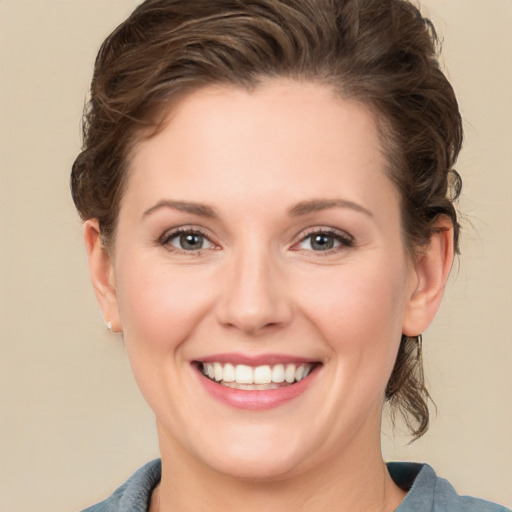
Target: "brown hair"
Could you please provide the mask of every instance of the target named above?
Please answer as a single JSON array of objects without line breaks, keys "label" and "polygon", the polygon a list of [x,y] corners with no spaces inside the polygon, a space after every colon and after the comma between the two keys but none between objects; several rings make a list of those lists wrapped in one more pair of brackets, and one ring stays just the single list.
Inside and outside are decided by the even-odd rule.
[{"label": "brown hair", "polygon": [[[83,219],[98,218],[103,242],[108,247],[114,238],[118,211],[127,175],[127,162],[131,150],[149,127],[157,130],[170,104],[192,90],[211,84],[230,84],[247,89],[252,89],[265,79],[278,77],[319,82],[329,85],[343,97],[357,100],[371,107],[377,117],[390,175],[401,193],[404,240],[410,250],[429,242],[438,215],[445,215],[451,219],[457,249],[459,228],[453,202],[460,192],[461,182],[453,167],[462,143],[462,123],[453,89],[440,69],[437,59],[438,41],[432,24],[409,2],[401,0],[147,0],[104,41],[97,58],[91,89],[91,98],[84,117],[84,147],[72,166],[71,185],[74,202]],[[386,399],[402,413],[416,439],[428,429],[429,414],[421,360],[421,339],[403,336],[396,363],[386,390]]]}]

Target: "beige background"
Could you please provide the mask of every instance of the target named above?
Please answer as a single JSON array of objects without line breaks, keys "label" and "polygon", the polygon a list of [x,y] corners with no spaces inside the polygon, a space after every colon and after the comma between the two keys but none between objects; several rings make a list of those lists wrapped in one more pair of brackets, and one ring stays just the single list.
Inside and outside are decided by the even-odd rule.
[{"label": "beige background", "polygon": [[[0,0],[0,508],[1,512],[62,512],[80,509],[106,496],[137,467],[158,454],[152,416],[133,383],[120,339],[105,332],[88,280],[80,226],[68,192],[68,171],[80,145],[79,121],[97,47],[106,35],[136,4],[135,0]],[[458,166],[466,181],[461,206],[466,215],[461,261],[455,267],[442,311],[425,338],[429,382],[440,411],[426,437],[408,448],[406,436],[384,436],[384,449],[387,459],[427,460],[461,492],[475,494],[512,506],[512,373],[512,99],[512,2],[508,0],[430,0],[423,2],[445,40],[445,62],[461,102],[466,130],[466,145]]]}]

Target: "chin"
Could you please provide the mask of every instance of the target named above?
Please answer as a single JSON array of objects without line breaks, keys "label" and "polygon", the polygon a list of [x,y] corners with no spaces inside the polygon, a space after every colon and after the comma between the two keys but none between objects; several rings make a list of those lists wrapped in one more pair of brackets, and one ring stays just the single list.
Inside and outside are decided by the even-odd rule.
[{"label": "chin", "polygon": [[288,435],[288,429],[281,429],[276,433],[276,427],[266,430],[247,426],[247,430],[253,430],[249,436],[247,431],[237,435],[229,429],[218,438],[212,439],[212,446],[195,447],[196,455],[201,461],[215,471],[229,477],[258,482],[283,479],[303,471],[312,450],[307,450],[307,440]]},{"label": "chin", "polygon": [[296,457],[287,457],[286,455],[268,456],[263,460],[261,456],[248,457],[244,454],[240,454],[239,456],[226,458],[222,461],[216,460],[211,465],[212,469],[228,477],[251,482],[264,482],[284,480],[294,475],[301,473],[300,469],[301,465],[296,459]]}]

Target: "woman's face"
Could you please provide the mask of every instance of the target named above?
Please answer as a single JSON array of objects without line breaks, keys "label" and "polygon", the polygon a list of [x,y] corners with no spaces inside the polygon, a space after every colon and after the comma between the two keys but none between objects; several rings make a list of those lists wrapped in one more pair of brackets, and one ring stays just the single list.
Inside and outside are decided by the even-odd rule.
[{"label": "woman's face", "polygon": [[114,249],[110,259],[114,302],[106,314],[123,333],[131,365],[140,388],[156,415],[162,452],[223,473],[257,479],[282,477],[335,463],[349,453],[364,457],[379,450],[380,419],[385,387],[391,373],[418,277],[406,254],[401,236],[399,197],[385,170],[385,162],[373,116],[360,104],[338,98],[324,85],[271,80],[253,92],[218,86],[192,93],[175,108],[165,129],[136,148],[131,159],[128,183],[122,200]]}]

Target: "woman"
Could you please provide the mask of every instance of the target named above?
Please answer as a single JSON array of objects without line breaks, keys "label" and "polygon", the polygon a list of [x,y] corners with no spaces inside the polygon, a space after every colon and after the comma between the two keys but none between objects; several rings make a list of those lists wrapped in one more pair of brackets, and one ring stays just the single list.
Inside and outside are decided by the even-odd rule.
[{"label": "woman", "polygon": [[401,0],[320,0],[188,1],[146,0],[105,42],[97,58],[83,149],[72,169],[72,195],[82,218],[92,280],[108,329],[122,333],[136,380],[156,417],[162,459],[142,468],[110,498],[90,511],[282,510],[399,511],[437,510],[498,511],[505,508],[472,498],[462,498],[427,465],[384,464],[380,449],[380,423],[385,400],[405,416],[416,439],[428,430],[428,396],[421,369],[421,334],[436,315],[457,246],[459,228],[453,203],[460,190],[460,179],[453,169],[462,141],[461,121],[453,90],[437,65],[434,30],[412,5]]}]

